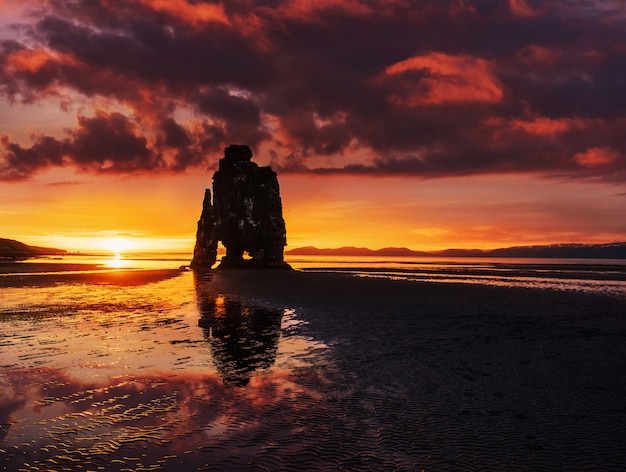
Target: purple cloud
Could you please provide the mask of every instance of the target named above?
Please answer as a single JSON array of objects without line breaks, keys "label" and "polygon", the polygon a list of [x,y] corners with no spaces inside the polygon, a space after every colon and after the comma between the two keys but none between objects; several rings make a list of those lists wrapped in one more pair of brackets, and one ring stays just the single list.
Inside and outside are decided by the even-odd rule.
[{"label": "purple cloud", "polygon": [[[285,172],[405,173],[426,176],[513,172],[624,180],[626,100],[626,16],[606,2],[536,0],[362,1],[236,1],[225,4],[213,2],[134,0],[120,4],[81,0],[71,2],[31,0],[35,18],[23,26],[27,39],[6,40],[0,47],[0,94],[5,100],[27,104],[40,100],[87,100],[97,110],[92,118],[77,118],[77,128],[65,137],[36,138],[29,149],[4,139],[0,154],[3,180],[24,178],[50,166],[72,165],[91,172],[182,171],[190,167],[211,166],[225,145],[243,142],[270,155],[274,164]],[[112,111],[102,110],[102,99],[133,110],[121,119]],[[314,156],[321,156],[332,164],[319,169]],[[109,133],[113,141],[99,144],[95,136]],[[350,156],[367,155],[369,160],[356,163]]]}]

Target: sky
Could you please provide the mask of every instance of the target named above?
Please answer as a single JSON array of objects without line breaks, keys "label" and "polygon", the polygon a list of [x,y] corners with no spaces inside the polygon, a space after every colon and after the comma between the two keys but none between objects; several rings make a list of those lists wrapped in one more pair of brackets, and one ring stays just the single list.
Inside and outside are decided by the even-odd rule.
[{"label": "sky", "polygon": [[192,250],[204,193],[228,144],[248,144],[258,165],[271,165],[279,177],[289,249],[304,246],[408,247],[413,249],[488,248],[557,243],[598,243],[626,241],[626,0],[230,0],[226,2],[202,0],[0,0],[0,237],[71,250]]}]

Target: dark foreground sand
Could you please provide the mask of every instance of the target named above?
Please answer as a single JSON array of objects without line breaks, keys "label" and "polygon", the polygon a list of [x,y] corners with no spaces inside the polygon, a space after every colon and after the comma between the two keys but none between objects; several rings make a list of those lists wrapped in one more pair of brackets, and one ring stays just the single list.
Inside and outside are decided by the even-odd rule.
[{"label": "dark foreground sand", "polygon": [[[110,288],[110,296],[124,294],[125,319],[108,316],[80,336],[94,345],[83,348],[105,368],[108,357],[101,357],[114,336],[128,335],[130,347],[118,340],[122,355],[140,360],[127,366],[153,365],[164,352],[184,366],[208,356],[208,328],[195,327],[198,307],[214,305],[223,298],[240,301],[240,307],[259,307],[295,315],[300,324],[284,329],[274,357],[281,358],[281,343],[311,340],[314,346],[327,346],[311,357],[316,363],[292,369],[288,361],[258,370],[246,386],[228,385],[220,375],[181,369],[162,360],[158,376],[142,366],[127,370],[115,383],[98,385],[46,368],[5,368],[8,395],[0,408],[0,448],[10,469],[18,463],[23,470],[62,470],[136,470],[139,463],[146,470],[316,470],[385,471],[389,470],[444,471],[623,471],[626,465],[626,300],[586,294],[454,284],[424,283],[294,271],[221,271],[193,277],[186,271],[175,277],[144,281],[146,289]],[[51,446],[41,449],[35,441],[3,445],[2,439],[30,423],[15,416],[21,411],[19,389],[36,389],[33,375],[46,379],[48,396],[37,403],[32,415],[50,415],[37,421]],[[72,306],[73,315],[50,319],[49,323],[74,323],[76,332],[101,310],[104,302],[82,315],[81,308]],[[38,349],[36,337],[26,338],[31,326],[9,315],[5,322],[23,331],[28,349]],[[226,370],[240,352],[229,352],[228,335],[224,335],[226,351],[212,345],[213,357],[222,356]],[[53,283],[76,283],[73,275],[55,275]],[[55,346],[80,347],[69,334]],[[7,329],[0,348],[10,349],[11,331]],[[248,350],[254,366],[254,341],[239,344]],[[180,291],[182,298],[169,308],[168,300]],[[102,283],[102,279],[85,276],[83,283]],[[134,296],[146,297],[133,305]],[[175,318],[184,315],[188,325]]]},{"label": "dark foreground sand", "polygon": [[338,367],[330,387],[320,402],[334,405],[332,422],[342,448],[361,451],[349,469],[393,470],[393,462],[378,462],[395,456],[415,465],[415,470],[626,470],[626,301],[575,293],[453,284],[438,284],[361,278],[332,274],[219,272],[211,280],[215,290],[245,299],[248,303],[297,308],[308,324],[311,335],[331,345]]}]

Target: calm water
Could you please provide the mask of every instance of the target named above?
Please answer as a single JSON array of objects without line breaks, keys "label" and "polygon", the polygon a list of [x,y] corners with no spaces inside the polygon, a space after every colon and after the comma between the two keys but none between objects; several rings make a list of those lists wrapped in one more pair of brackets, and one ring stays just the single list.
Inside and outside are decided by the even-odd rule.
[{"label": "calm water", "polygon": [[[306,271],[350,273],[359,276],[447,283],[461,283],[525,287],[596,293],[622,297],[626,295],[626,259],[565,259],[473,258],[379,257],[330,256],[285,256],[294,269]],[[41,273],[59,273],[49,267],[62,263],[97,264],[99,268],[77,269],[82,273],[96,273],[103,269],[111,271],[119,270],[174,269],[190,264],[191,254],[158,254],[141,256],[68,256],[61,258],[28,261],[34,263],[45,261],[51,265]]]},{"label": "calm water", "polygon": [[626,296],[626,259],[561,259],[477,258],[367,257],[305,256],[287,259],[293,267],[304,270],[351,273],[359,276],[388,278],[402,280],[417,280],[431,282],[480,284],[510,287],[523,287],[597,293],[622,297]]},{"label": "calm water", "polygon": [[[48,272],[26,287],[0,287],[0,470],[210,470],[243,470],[251,456],[267,455],[269,464],[279,452],[289,456],[289,450],[263,451],[254,438],[270,425],[288,435],[289,417],[299,415],[300,404],[292,401],[297,396],[304,405],[317,399],[318,370],[326,365],[326,345],[302,333],[303,322],[291,308],[272,309],[252,306],[213,290],[209,278],[196,277],[192,272],[165,272],[158,278],[110,279],[106,282],[84,283],[77,279],[62,283],[47,266]],[[132,261],[132,267],[168,268],[180,262],[169,259],[165,261]],[[282,411],[285,415],[271,419],[275,411]],[[247,444],[257,445],[244,453]]]},{"label": "calm water", "polygon": [[[497,306],[477,306],[470,315],[443,305],[446,316],[414,317],[401,302],[384,307],[385,317],[372,306],[373,323],[359,313],[300,312],[298,307],[249,303],[216,289],[215,275],[176,270],[189,262],[188,254],[138,258],[74,256],[30,262],[30,269],[0,275],[0,470],[218,470],[477,470],[510,470],[510,465],[523,463],[534,470],[551,470],[565,462],[572,470],[591,469],[599,463],[607,470],[620,470],[618,427],[623,390],[590,363],[588,353],[601,352],[601,358],[619,359],[623,343],[610,328],[590,326],[586,312],[579,313],[579,325],[547,327],[539,336],[523,334],[539,330],[543,313],[521,311],[518,328],[503,321],[494,333],[492,323],[503,316]],[[356,276],[443,282],[536,287],[560,291],[582,291],[625,296],[625,261],[420,259],[298,257],[287,260],[299,271],[350,272]],[[612,379],[621,367],[614,363],[604,367]],[[581,358],[572,347],[587,343]],[[575,370],[568,366],[577,355],[581,359]],[[529,364],[538,370],[525,381]],[[553,382],[551,372],[561,371],[560,380]],[[590,416],[589,405],[602,405]],[[463,308],[474,305],[458,300]]]}]

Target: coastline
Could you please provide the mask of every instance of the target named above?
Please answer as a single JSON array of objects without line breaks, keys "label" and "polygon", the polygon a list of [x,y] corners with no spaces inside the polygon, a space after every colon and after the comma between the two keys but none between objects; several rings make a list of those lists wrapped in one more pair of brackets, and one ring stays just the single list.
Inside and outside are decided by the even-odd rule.
[{"label": "coastline", "polygon": [[113,268],[100,264],[93,263],[39,262],[0,262],[0,287],[9,288],[41,287],[62,284],[108,284],[121,286],[126,285],[141,285],[170,278],[180,274],[183,269],[166,268],[158,269]]},{"label": "coastline", "polygon": [[[626,385],[622,370],[626,349],[625,299],[601,295],[523,288],[369,278],[346,274],[267,270],[192,272],[179,270],[170,277],[138,279],[136,286],[120,289],[93,276],[111,277],[111,272],[36,276],[54,281],[52,289],[24,287],[23,296],[40,296],[43,301],[72,287],[51,314],[40,302],[33,307],[43,313],[29,315],[29,307],[17,298],[19,312],[4,312],[0,348],[15,361],[0,371],[4,378],[3,406],[7,409],[0,430],[0,449],[13,451],[5,458],[9,466],[51,459],[69,466],[69,459],[112,460],[126,468],[160,464],[157,469],[255,470],[261,468],[292,470],[346,469],[355,470],[620,470],[626,460],[622,444]],[[11,436],[12,428],[29,425],[24,391],[32,392],[38,409],[31,411],[34,430],[51,426],[48,435],[56,435],[59,421],[79,424],[59,437],[68,450],[46,454],[28,449],[23,438]],[[269,314],[283,319],[268,338],[252,337],[249,331]],[[223,314],[243,320],[246,329],[225,330]],[[245,382],[227,383],[234,367],[250,378]],[[143,462],[130,460],[140,449],[149,455]],[[107,416],[109,405],[129,414]],[[228,341],[238,336],[251,338],[236,345]],[[141,437],[124,436],[131,427]],[[95,431],[108,431],[99,443]],[[85,443],[95,446],[86,458]],[[136,271],[137,278],[152,271]],[[249,356],[243,365],[238,356]]]}]

